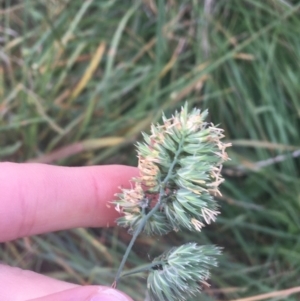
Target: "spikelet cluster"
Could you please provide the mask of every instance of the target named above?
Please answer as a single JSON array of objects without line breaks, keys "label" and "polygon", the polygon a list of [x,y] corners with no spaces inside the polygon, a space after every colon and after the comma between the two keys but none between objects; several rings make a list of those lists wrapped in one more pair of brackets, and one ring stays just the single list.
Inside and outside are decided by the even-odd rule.
[{"label": "spikelet cluster", "polygon": [[118,211],[122,211],[123,215],[117,222],[121,226],[129,228],[129,232],[134,232],[141,222],[143,215],[148,213],[158,200],[160,203],[159,210],[150,217],[143,230],[146,234],[157,234],[162,235],[172,230],[176,231],[185,228],[192,231],[201,231],[202,227],[214,221],[219,212],[214,196],[221,195],[218,188],[223,180],[221,174],[222,165],[228,158],[226,149],[229,145],[222,142],[223,130],[206,121],[208,112],[194,109],[189,113],[186,104],[182,109],[169,119],[163,116],[163,124],[151,125],[151,135],[143,134],[145,142],[137,144],[139,163],[140,177],[133,180],[134,187],[130,189],[123,189],[122,193],[118,194],[118,199],[115,203]]},{"label": "spikelet cluster", "polygon": [[149,296],[152,301],[183,301],[201,291],[201,284],[206,284],[206,281],[209,277],[209,272],[210,268],[217,266],[216,256],[221,254],[220,249],[212,245],[200,246],[194,243],[188,243],[177,248],[173,248],[169,251],[156,258],[153,262],[153,267],[149,274],[147,283]]}]

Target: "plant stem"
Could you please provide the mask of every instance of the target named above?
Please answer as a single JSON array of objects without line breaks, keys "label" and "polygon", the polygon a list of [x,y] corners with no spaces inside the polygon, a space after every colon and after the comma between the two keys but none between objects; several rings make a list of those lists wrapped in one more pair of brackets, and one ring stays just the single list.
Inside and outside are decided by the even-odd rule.
[{"label": "plant stem", "polygon": [[116,287],[122,271],[129,254],[134,243],[138,235],[140,234],[144,227],[147,221],[156,211],[159,208],[160,204],[160,199],[157,203],[151,210],[148,214],[144,215],[138,227],[135,232],[134,232],[131,240],[128,246],[127,247],[126,251],[124,254],[118,270],[116,274],[115,279],[113,286]]},{"label": "plant stem", "polygon": [[177,162],[177,160],[181,152],[183,143],[185,137],[184,136],[186,135],[183,135],[180,140],[179,145],[174,157],[173,161],[167,174],[163,181],[161,182],[158,200],[155,206],[150,210],[148,214],[144,214],[140,223],[138,227],[135,232],[134,232],[131,240],[124,254],[121,262],[115,277],[115,282],[111,285],[116,288],[122,271],[123,269],[129,254],[136,239],[143,229],[145,225],[148,220],[159,208],[160,207],[162,198],[164,194],[165,185],[169,180],[172,174],[172,172]]},{"label": "plant stem", "polygon": [[156,261],[158,262],[153,262],[149,264],[142,265],[136,268],[130,270],[120,275],[119,279],[123,277],[138,273],[145,271],[147,271],[153,268],[154,267],[165,264],[165,261]]}]

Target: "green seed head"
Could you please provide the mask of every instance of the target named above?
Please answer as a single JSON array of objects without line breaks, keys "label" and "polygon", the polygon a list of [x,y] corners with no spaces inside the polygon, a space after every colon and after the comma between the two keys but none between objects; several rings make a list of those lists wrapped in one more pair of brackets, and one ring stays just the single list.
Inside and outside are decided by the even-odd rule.
[{"label": "green seed head", "polygon": [[206,284],[206,281],[209,277],[211,268],[217,266],[216,256],[221,254],[220,249],[214,246],[199,246],[194,243],[188,243],[177,248],[173,248],[169,251],[156,258],[153,262],[153,267],[149,274],[147,282],[148,291],[152,301],[183,301],[201,291],[201,284]]},{"label": "green seed head", "polygon": [[147,234],[164,234],[170,231],[184,228],[194,231],[199,231],[206,225],[214,221],[219,213],[217,203],[213,196],[220,195],[219,186],[223,181],[221,174],[222,164],[229,159],[225,150],[229,145],[222,142],[223,130],[205,121],[209,112],[195,109],[188,113],[187,103],[180,112],[176,112],[174,116],[168,119],[163,115],[163,124],[151,125],[151,135],[143,134],[145,142],[137,144],[138,152],[140,176],[134,180],[134,187],[130,190],[124,189],[115,203],[120,211],[125,215],[118,220],[118,224],[129,228],[130,232],[134,232],[142,218],[143,214],[149,212],[160,196],[160,208],[146,223],[144,230]]}]

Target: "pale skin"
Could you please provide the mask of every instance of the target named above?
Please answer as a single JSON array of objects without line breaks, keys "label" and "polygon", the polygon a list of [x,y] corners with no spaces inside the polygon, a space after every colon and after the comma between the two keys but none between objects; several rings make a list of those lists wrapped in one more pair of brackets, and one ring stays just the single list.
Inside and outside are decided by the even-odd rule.
[{"label": "pale skin", "polygon": [[[40,164],[30,164],[0,163],[0,242],[10,241],[15,239],[32,235],[80,227],[102,227],[113,226],[116,218],[120,215],[110,204],[120,187],[129,188],[131,178],[138,175],[138,170],[133,167],[116,165],[83,167],[62,167]],[[0,300],[11,301],[110,301],[118,300],[123,301],[133,300],[121,292],[104,286],[82,286],[57,280],[29,271],[25,271],[18,268],[6,266],[3,262],[0,266]]]}]

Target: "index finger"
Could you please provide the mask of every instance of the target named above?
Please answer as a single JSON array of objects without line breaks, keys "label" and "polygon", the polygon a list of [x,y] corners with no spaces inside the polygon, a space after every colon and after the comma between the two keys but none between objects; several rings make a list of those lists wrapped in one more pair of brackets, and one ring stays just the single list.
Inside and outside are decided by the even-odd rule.
[{"label": "index finger", "polygon": [[119,187],[130,187],[130,179],[138,174],[137,168],[126,166],[114,165],[83,167],[63,167],[40,164],[34,164],[0,163],[0,241],[6,241],[30,235],[78,227],[100,227],[113,225],[114,221],[119,215],[110,202],[115,198],[115,193],[119,191]]}]

